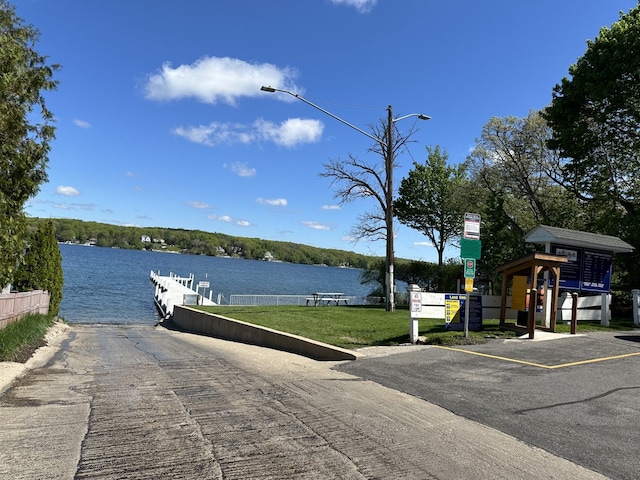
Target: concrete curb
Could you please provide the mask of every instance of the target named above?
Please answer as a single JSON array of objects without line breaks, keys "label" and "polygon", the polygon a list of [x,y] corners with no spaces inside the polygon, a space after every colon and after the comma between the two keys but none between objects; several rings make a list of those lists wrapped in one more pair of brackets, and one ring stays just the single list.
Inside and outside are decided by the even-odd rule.
[{"label": "concrete curb", "polygon": [[212,314],[184,306],[175,306],[172,321],[176,326],[185,331],[207,335],[222,339],[260,346],[302,355],[316,360],[328,361],[355,360],[363,355],[360,353],[308,339],[303,337],[236,320],[216,314]]}]

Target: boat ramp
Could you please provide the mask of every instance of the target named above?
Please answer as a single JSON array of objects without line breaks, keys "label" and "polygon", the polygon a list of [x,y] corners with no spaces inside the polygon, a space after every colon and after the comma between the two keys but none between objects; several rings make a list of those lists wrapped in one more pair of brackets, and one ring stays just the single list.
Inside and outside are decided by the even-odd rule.
[{"label": "boat ramp", "polygon": [[166,319],[173,315],[173,310],[175,305],[217,305],[211,299],[199,294],[198,291],[193,289],[194,283],[194,275],[190,273],[189,277],[183,277],[170,273],[169,276],[161,276],[159,272],[150,271],[150,279],[155,286],[154,302],[162,317]]}]

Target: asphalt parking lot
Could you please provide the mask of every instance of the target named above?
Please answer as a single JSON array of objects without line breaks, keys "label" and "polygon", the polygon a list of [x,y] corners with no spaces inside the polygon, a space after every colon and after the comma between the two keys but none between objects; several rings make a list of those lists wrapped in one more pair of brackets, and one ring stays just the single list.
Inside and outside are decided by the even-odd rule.
[{"label": "asphalt parking lot", "polygon": [[492,340],[485,344],[456,347],[432,346],[399,348],[389,355],[380,355],[364,348],[365,358],[336,366],[341,370],[410,394],[439,405],[457,414],[497,429],[550,452],[615,479],[635,479],[639,476],[638,458],[640,439],[640,330],[566,335],[536,333],[536,339]]}]

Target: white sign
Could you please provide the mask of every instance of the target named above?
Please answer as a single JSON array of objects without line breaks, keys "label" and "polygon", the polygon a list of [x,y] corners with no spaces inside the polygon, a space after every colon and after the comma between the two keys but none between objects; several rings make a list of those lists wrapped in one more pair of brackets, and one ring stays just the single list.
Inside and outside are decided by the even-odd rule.
[{"label": "white sign", "polygon": [[210,286],[210,282],[206,281],[200,281],[198,284],[198,288],[209,288]]},{"label": "white sign", "polygon": [[476,240],[480,240],[480,215],[472,213],[465,213],[464,222],[464,238],[469,239]]},{"label": "white sign", "polygon": [[420,292],[412,292],[411,295],[411,312],[421,312],[422,310],[422,296]]}]

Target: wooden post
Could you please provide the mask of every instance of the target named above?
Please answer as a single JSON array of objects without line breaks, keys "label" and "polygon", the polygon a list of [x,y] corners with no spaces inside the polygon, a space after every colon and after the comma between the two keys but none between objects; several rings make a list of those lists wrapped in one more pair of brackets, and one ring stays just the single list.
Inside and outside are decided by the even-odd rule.
[{"label": "wooden post", "polygon": [[576,334],[577,326],[577,321],[578,299],[578,294],[577,292],[573,292],[572,297],[572,307],[571,330],[571,334]]},{"label": "wooden post", "polygon": [[530,291],[528,316],[527,327],[529,335],[529,339],[534,339],[534,335],[536,322],[536,312],[537,292],[536,288],[531,288]]}]

